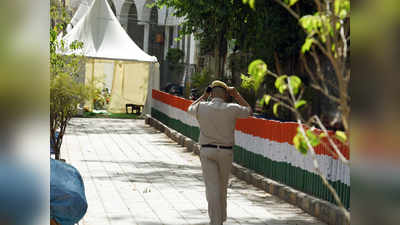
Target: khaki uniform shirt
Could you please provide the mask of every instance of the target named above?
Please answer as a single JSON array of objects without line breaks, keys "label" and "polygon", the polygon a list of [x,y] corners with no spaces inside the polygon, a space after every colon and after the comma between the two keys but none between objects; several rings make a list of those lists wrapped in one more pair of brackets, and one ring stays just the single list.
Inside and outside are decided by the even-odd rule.
[{"label": "khaki uniform shirt", "polygon": [[200,102],[196,104],[189,107],[188,112],[191,115],[197,118],[200,128],[199,145],[210,144],[228,146],[234,146],[234,132],[236,120],[238,118],[245,118],[249,116],[251,109],[247,107],[234,103],[226,103],[223,99],[219,98],[214,98],[209,102]]}]

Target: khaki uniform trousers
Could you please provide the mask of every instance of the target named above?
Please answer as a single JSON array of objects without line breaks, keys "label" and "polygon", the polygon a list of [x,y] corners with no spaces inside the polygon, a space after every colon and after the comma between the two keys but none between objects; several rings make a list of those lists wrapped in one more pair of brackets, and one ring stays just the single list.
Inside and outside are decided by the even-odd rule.
[{"label": "khaki uniform trousers", "polygon": [[208,147],[204,148],[202,147],[200,151],[200,158],[202,167],[203,177],[205,183],[206,189],[206,196],[208,203],[208,211],[210,219],[211,225],[221,225],[227,218],[227,190],[230,172],[231,170],[233,158],[233,149],[228,149],[210,148]]}]

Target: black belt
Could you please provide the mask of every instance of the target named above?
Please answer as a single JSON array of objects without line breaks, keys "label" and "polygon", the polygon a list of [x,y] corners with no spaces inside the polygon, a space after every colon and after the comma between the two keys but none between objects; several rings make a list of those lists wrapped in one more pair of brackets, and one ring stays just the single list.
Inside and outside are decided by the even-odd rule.
[{"label": "black belt", "polygon": [[232,149],[232,146],[222,146],[218,145],[217,147],[217,145],[207,144],[205,145],[200,145],[203,147],[217,148],[226,149]]}]

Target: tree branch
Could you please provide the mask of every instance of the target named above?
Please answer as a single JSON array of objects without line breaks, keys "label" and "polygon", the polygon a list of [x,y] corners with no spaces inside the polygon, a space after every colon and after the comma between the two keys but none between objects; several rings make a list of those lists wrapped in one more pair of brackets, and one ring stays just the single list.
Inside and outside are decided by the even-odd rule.
[{"label": "tree branch", "polygon": [[316,158],[315,151],[306,135],[302,122],[298,119],[297,121],[299,125],[300,129],[300,131],[304,139],[305,140],[310,152],[311,152],[312,160],[313,158],[314,167],[316,171],[321,178],[323,182],[327,187],[333,196],[335,200],[339,206],[345,214],[347,219],[349,220],[350,216],[348,212],[344,207],[336,191],[329,183],[319,168],[319,166],[318,162]]},{"label": "tree branch", "polygon": [[295,109],[291,106],[288,104],[284,102],[280,99],[273,96],[271,96],[271,100],[272,100],[279,103],[283,106],[291,111],[296,114],[297,113]]},{"label": "tree branch", "polygon": [[324,89],[317,85],[312,84],[311,86],[315,89],[318,90],[327,97],[336,103],[339,104],[341,103],[340,99],[332,95],[325,89]]},{"label": "tree branch", "polygon": [[323,131],[326,135],[330,144],[334,149],[337,155],[338,155],[342,162],[348,165],[349,163],[349,162],[343,155],[340,151],[336,144],[333,141],[328,133],[326,128],[324,126],[320,120],[318,116],[314,115],[313,117],[318,124],[319,126]]},{"label": "tree branch", "polygon": [[342,39],[343,45],[343,61],[346,61],[347,57],[347,52],[348,48],[347,44],[347,40],[345,36],[344,29],[343,21],[341,19],[340,24],[341,22],[340,35]]},{"label": "tree branch", "polygon": [[300,16],[286,4],[280,0],[274,0],[275,2],[279,4],[283,7],[287,9],[289,13],[293,16],[298,20],[300,19]]},{"label": "tree branch", "polygon": [[304,54],[300,54],[300,59],[302,60],[303,64],[305,67],[305,69],[310,76],[314,83],[317,83],[316,79],[316,75],[312,72],[308,65],[307,60],[306,62],[305,56]]}]

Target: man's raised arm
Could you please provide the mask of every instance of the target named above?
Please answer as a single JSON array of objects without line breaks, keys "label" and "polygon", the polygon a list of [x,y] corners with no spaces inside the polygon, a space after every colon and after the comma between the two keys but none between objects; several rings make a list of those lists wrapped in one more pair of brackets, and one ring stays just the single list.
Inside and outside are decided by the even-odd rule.
[{"label": "man's raised arm", "polygon": [[235,87],[229,87],[227,91],[228,91],[229,95],[230,95],[237,101],[239,105],[246,107],[249,109],[249,115],[252,115],[252,109],[248,102],[242,97]]},{"label": "man's raised arm", "polygon": [[191,115],[195,117],[196,117],[198,104],[203,100],[206,100],[209,96],[210,94],[205,91],[202,95],[203,96],[201,96],[190,105],[187,112]]}]

